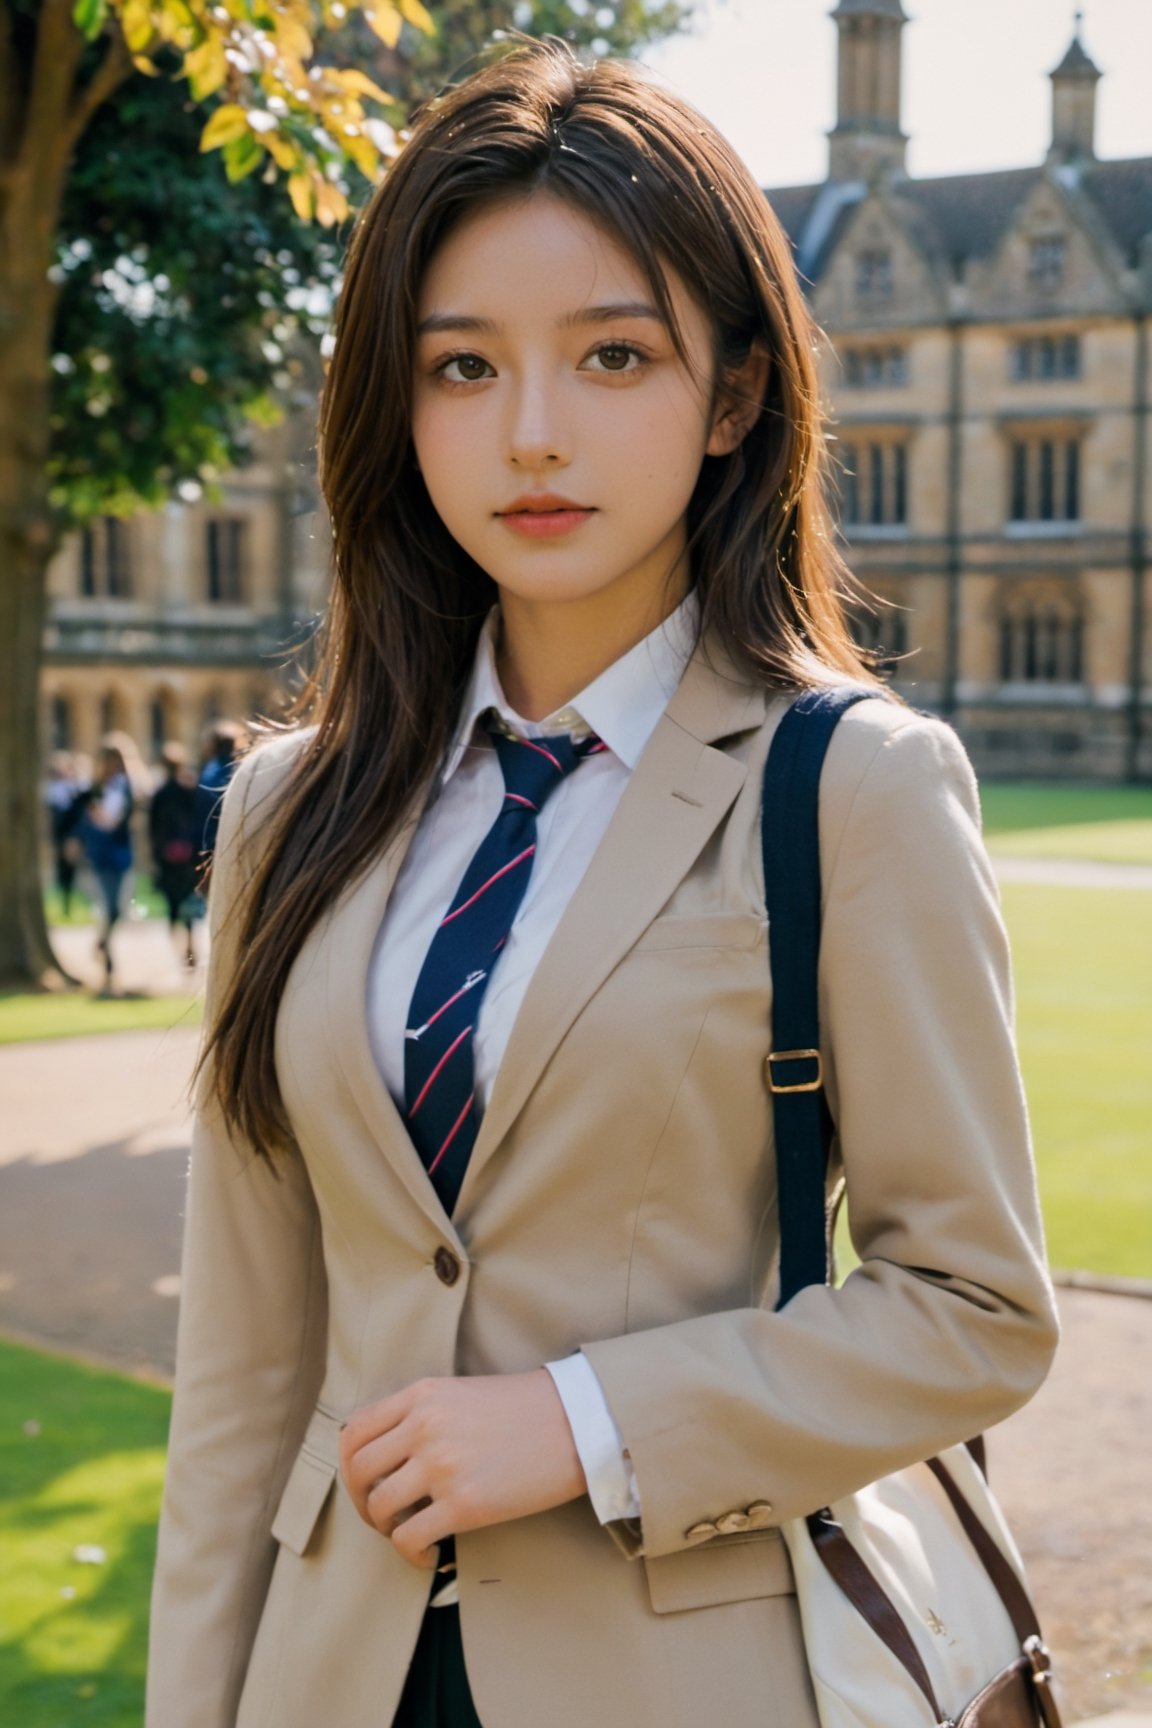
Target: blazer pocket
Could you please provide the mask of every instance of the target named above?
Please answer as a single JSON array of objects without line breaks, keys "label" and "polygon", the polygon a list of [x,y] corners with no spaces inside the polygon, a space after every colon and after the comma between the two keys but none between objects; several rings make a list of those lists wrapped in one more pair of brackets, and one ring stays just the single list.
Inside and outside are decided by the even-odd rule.
[{"label": "blazer pocket", "polygon": [[751,949],[766,936],[767,921],[751,913],[734,913],[703,915],[669,915],[656,918],[641,935],[633,946],[632,952],[690,948],[718,948]]},{"label": "blazer pocket", "polygon": [[336,1465],[321,1461],[303,1450],[298,1455],[286,1483],[271,1528],[271,1534],[282,1545],[298,1556],[304,1557],[318,1521],[332,1490],[336,1473]]},{"label": "blazer pocket", "polygon": [[751,1535],[729,1537],[702,1547],[653,1558],[644,1557],[652,1608],[661,1614],[742,1601],[760,1597],[795,1593],[795,1583],[787,1549],[779,1531],[772,1529]]}]

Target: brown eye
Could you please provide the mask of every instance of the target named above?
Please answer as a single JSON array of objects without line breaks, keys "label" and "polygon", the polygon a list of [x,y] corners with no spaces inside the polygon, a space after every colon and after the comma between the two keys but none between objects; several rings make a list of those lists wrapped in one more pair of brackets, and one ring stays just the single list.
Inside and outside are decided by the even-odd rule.
[{"label": "brown eye", "polygon": [[451,382],[470,382],[479,381],[484,378],[489,370],[487,362],[477,355],[471,354],[460,354],[452,357],[441,369],[444,376]]},{"label": "brown eye", "polygon": [[597,352],[602,366],[606,371],[619,372],[628,370],[635,351],[625,344],[610,344],[602,346]]}]

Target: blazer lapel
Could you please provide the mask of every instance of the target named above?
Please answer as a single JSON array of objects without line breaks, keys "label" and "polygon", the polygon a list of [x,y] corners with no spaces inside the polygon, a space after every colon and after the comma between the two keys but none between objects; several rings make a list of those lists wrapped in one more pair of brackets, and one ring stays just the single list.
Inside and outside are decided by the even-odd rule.
[{"label": "blazer lapel", "polygon": [[432,1220],[438,1231],[454,1237],[452,1227],[377,1066],[369,1038],[367,1014],[368,972],[374,945],[389,898],[417,826],[419,812],[412,814],[378,863],[349,890],[334,911],[325,947],[327,955],[327,1005],[333,1050],[347,1084],[371,1136],[422,1211]]},{"label": "blazer lapel", "polygon": [[683,879],[741,789],[746,776],[745,765],[711,745],[713,741],[759,725],[765,715],[768,693],[742,676],[722,654],[699,647],[638,763],[590,866],[572,898],[528,986],[495,1081],[461,1191],[457,1215],[466,1210],[469,1189],[518,1116],[550,1058],[581,1010]]}]

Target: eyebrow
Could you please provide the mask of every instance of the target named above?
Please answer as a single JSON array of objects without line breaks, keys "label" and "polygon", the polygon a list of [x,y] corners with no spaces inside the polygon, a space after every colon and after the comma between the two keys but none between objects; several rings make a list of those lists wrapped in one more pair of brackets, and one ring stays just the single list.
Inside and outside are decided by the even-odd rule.
[{"label": "eyebrow", "polygon": [[[625,319],[646,319],[662,324],[664,320],[654,306],[644,301],[607,303],[591,306],[567,314],[559,320],[561,328],[581,327]],[[494,320],[451,312],[434,312],[419,323],[417,334],[455,332],[497,335],[502,327]]]}]

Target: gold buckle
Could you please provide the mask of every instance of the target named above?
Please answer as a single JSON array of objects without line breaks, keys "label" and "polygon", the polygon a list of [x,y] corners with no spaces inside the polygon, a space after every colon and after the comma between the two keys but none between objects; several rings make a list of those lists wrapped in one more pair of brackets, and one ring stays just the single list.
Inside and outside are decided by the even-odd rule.
[{"label": "gold buckle", "polygon": [[[821,1052],[817,1049],[802,1049],[789,1051],[770,1053],[765,1060],[765,1068],[769,1090],[775,1094],[809,1093],[821,1090],[824,1083],[823,1069]],[[776,1084],[773,1074],[773,1064],[801,1060],[815,1060],[817,1067],[816,1079],[810,1081],[788,1085]]]}]

